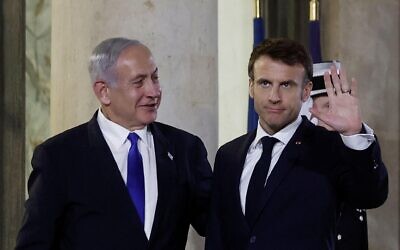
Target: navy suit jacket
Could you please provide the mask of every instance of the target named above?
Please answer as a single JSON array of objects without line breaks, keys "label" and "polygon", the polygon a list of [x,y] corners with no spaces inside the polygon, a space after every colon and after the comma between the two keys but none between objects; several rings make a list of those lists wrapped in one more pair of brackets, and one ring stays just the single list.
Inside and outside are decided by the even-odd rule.
[{"label": "navy suit jacket", "polygon": [[155,122],[149,125],[154,139],[157,168],[158,198],[151,237],[147,240],[144,230],[112,154],[102,134],[96,119],[97,112],[89,122],[64,132],[48,140],[36,148],[32,161],[33,171],[28,182],[29,198],[26,202],[26,210],[21,229],[18,236],[16,249],[43,250],[49,249],[104,250],[185,249],[189,225],[193,225],[197,232],[204,236],[206,216],[208,209],[212,174],[204,145],[198,137],[167,125]]},{"label": "navy suit jacket", "polygon": [[266,184],[266,192],[260,198],[255,226],[249,226],[241,209],[239,190],[240,180],[248,148],[255,137],[256,131],[244,135],[222,146],[217,153],[214,170],[214,182],[212,198],[210,221],[206,241],[206,250],[241,250],[245,249],[274,250],[314,250],[334,249],[335,231],[338,209],[342,201],[359,208],[372,208],[381,205],[387,197],[388,187],[387,172],[381,160],[378,143],[374,142],[367,150],[357,151],[347,148],[343,143],[339,134],[313,125],[303,117],[303,121],[283,151]]},{"label": "navy suit jacket", "polygon": [[368,237],[367,218],[367,214],[365,209],[357,209],[349,206],[343,203],[340,209],[340,213],[337,224],[337,235],[335,249],[338,250],[368,250]]}]

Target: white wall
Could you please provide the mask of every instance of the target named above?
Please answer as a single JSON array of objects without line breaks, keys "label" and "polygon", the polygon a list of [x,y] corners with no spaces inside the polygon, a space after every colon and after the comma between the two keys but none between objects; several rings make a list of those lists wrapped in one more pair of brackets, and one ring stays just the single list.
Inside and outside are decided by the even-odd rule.
[{"label": "white wall", "polygon": [[248,88],[247,64],[252,50],[253,38],[253,31],[254,1],[232,0],[219,0],[218,3],[218,95],[218,110],[219,114],[218,119],[218,144],[221,145],[232,139],[237,137],[247,131]]}]

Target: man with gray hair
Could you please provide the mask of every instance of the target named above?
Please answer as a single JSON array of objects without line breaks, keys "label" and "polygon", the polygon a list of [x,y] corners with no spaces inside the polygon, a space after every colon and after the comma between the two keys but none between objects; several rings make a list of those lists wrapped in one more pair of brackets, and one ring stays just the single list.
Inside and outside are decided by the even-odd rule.
[{"label": "man with gray hair", "polygon": [[33,170],[28,182],[29,197],[26,203],[26,209],[23,223],[18,236],[16,249],[80,249],[84,250],[93,249],[100,250],[185,249],[189,225],[193,226],[200,235],[204,235],[209,199],[210,184],[212,172],[207,159],[207,153],[203,143],[198,137],[176,128],[155,121],[161,98],[161,88],[158,76],[158,70],[151,52],[147,47],[138,41],[122,38],[111,38],[100,43],[94,50],[90,58],[89,69],[94,92],[100,103],[100,107],[89,122],[66,131],[49,139],[36,148],[32,160]]}]

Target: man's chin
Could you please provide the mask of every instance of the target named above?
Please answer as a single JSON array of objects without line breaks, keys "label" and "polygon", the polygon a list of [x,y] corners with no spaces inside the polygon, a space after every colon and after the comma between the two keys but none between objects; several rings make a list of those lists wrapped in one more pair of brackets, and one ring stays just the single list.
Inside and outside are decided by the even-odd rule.
[{"label": "man's chin", "polygon": [[284,128],[292,122],[294,121],[282,120],[281,121],[277,121],[273,122],[270,123],[270,127],[274,132],[275,133],[279,131]]},{"label": "man's chin", "polygon": [[154,122],[155,121],[157,117],[156,112],[154,115],[148,116],[143,119],[142,118],[142,123],[147,125]]}]

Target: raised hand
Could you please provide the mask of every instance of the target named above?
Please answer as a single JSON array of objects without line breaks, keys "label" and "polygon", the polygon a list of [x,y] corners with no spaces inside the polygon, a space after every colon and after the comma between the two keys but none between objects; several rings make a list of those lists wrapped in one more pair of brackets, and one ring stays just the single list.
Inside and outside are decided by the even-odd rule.
[{"label": "raised hand", "polygon": [[317,119],[321,120],[335,130],[344,135],[353,135],[358,133],[361,131],[362,125],[358,96],[357,82],[353,77],[350,85],[347,79],[346,72],[342,67],[340,71],[340,79],[336,68],[333,64],[331,67],[331,77],[328,72],[324,72],[324,80],[329,100],[329,111],[325,114],[320,112],[314,108],[311,108],[310,111]]}]

